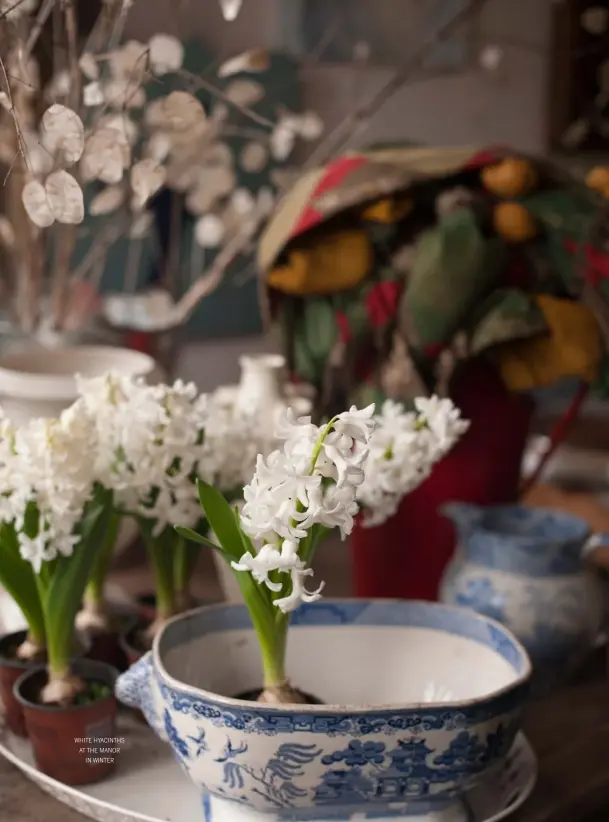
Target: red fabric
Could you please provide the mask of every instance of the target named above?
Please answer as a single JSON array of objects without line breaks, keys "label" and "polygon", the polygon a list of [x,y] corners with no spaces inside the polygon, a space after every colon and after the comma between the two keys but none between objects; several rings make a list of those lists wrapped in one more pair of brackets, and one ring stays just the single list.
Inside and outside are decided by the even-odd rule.
[{"label": "red fabric", "polygon": [[345,313],[341,311],[336,311],[336,320],[339,332],[341,342],[348,344],[352,338],[352,332],[348,318]]},{"label": "red fabric", "polygon": [[129,331],[125,333],[125,344],[127,348],[147,354],[152,357],[156,357],[157,351],[157,335],[153,333],[141,331]]},{"label": "red fabric", "polygon": [[501,159],[501,154],[506,150],[501,147],[493,147],[478,152],[472,156],[465,166],[466,169],[470,170],[498,163]]},{"label": "red fabric", "polygon": [[402,291],[402,285],[399,281],[386,281],[380,282],[371,287],[366,297],[366,308],[371,325],[375,328],[381,327],[391,320],[395,318],[398,308],[400,298]]},{"label": "red fabric", "polygon": [[533,412],[533,402],[527,397],[510,394],[492,368],[483,361],[473,361],[465,367],[455,388],[453,399],[472,426],[453,451],[437,466],[429,479],[405,499],[395,517],[380,527],[367,529],[357,525],[351,538],[355,596],[435,600],[443,571],[454,551],[454,531],[451,523],[437,512],[439,505],[452,500],[466,501],[478,504],[499,504],[514,501],[518,495],[521,463]]},{"label": "red fabric", "polygon": [[[585,273],[585,277],[592,285],[599,286],[600,279],[609,279],[609,255],[596,249],[590,245],[586,245],[585,250],[587,266]],[[579,247],[577,243],[570,239],[565,240],[565,250],[571,254],[577,254]]]},{"label": "red fabric", "polygon": [[369,161],[364,155],[340,157],[326,168],[322,178],[312,193],[309,199],[292,231],[289,240],[307,231],[317,225],[325,219],[325,215],[314,207],[317,198],[340,185],[351,172],[367,164]]}]

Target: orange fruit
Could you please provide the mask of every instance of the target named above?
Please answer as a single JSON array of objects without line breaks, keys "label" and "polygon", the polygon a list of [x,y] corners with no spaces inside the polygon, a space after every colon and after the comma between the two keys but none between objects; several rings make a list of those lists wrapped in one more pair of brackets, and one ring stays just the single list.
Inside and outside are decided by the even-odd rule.
[{"label": "orange fruit", "polygon": [[523,206],[514,202],[504,202],[496,205],[493,214],[493,219],[494,227],[498,235],[511,243],[520,243],[534,238],[537,233],[537,225],[535,220],[529,211]]},{"label": "orange fruit", "polygon": [[512,157],[505,159],[498,164],[486,167],[482,172],[481,177],[484,187],[491,193],[504,198],[514,198],[523,196],[531,191],[537,185],[537,173],[531,162],[520,158]]}]

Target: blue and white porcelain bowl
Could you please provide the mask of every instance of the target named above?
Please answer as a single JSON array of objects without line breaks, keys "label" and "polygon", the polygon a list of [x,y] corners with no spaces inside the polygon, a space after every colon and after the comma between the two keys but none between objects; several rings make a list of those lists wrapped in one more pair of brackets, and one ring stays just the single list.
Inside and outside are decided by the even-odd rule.
[{"label": "blue and white porcelain bowl", "polygon": [[450,820],[466,818],[455,811],[460,795],[507,754],[519,728],[532,666],[524,649],[503,625],[466,609],[422,602],[326,600],[303,607],[295,613],[289,641],[288,670],[293,684],[322,700],[324,705],[273,706],[234,698],[261,686],[262,676],[256,640],[245,606],[226,604],[201,608],[170,621],[156,639],[153,650],[118,679],[117,696],[124,704],[141,709],[155,732],[172,746],[175,756],[202,793],[206,805],[224,800],[231,819],[241,818],[236,802],[249,811],[242,817],[252,820],[270,813],[283,820],[348,819],[354,814],[394,817],[449,811]]}]

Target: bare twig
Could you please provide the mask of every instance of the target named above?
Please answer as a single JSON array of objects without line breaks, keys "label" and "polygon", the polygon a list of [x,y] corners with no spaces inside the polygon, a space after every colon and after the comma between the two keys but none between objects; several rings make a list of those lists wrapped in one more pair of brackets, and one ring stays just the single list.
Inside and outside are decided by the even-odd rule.
[{"label": "bare twig", "polygon": [[354,137],[366,128],[371,118],[404,86],[440,45],[446,42],[467,22],[487,4],[490,0],[470,0],[448,21],[428,38],[405,64],[398,70],[368,99],[364,101],[332,130],[321,142],[305,163],[303,171],[324,163],[341,152]]},{"label": "bare twig", "polygon": [[[70,266],[77,239],[77,226],[73,225],[62,226],[59,233],[56,263],[52,279],[51,295],[53,327],[60,330],[64,319],[68,301],[69,291],[69,276]],[[72,108],[77,109],[80,100],[81,90],[81,80],[78,49],[78,30],[75,4],[74,0],[66,0],[64,12],[67,39],[68,67],[71,79],[70,90],[70,100]]]},{"label": "bare twig", "polygon": [[9,18],[10,14],[25,2],[25,0],[15,0],[15,2],[11,4],[8,8],[4,9],[4,11],[0,12],[0,22],[5,19]]},{"label": "bare twig", "polygon": [[44,0],[40,7],[35,20],[33,24],[23,50],[23,58],[26,62],[32,53],[34,48],[53,9],[57,0]]},{"label": "bare twig", "polygon": [[194,88],[201,88],[234,108],[258,124],[271,129],[275,128],[276,123],[259,114],[249,107],[241,105],[233,100],[222,90],[207,80],[183,69],[181,69],[177,74],[192,83]]},{"label": "bare twig", "polygon": [[210,270],[192,285],[178,302],[174,310],[173,325],[181,325],[186,321],[199,302],[213,292],[221,284],[225,270],[236,257],[249,247],[251,240],[251,231],[244,229],[236,234],[219,252],[211,266]]},{"label": "bare twig", "polygon": [[104,230],[98,234],[94,242],[83,259],[77,267],[73,270],[71,280],[85,279],[89,273],[100,261],[104,261],[108,251],[116,241],[127,234],[130,228],[130,223],[123,213],[111,224],[106,226]]}]

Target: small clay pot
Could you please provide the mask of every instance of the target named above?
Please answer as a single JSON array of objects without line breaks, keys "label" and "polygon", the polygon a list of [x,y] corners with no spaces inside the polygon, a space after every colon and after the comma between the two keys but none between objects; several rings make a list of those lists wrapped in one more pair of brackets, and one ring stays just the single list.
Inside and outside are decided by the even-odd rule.
[{"label": "small clay pot", "polygon": [[117,670],[108,665],[85,659],[71,661],[72,672],[88,682],[103,683],[111,688],[111,695],[85,705],[65,707],[43,705],[38,702],[39,695],[48,680],[45,666],[38,666],[22,675],[14,685],[14,697],[22,706],[28,735],[31,741],[36,765],[40,771],[67,785],[77,786],[95,783],[110,775],[115,769],[121,743],[116,730],[117,703],[114,694],[114,687],[118,674]]},{"label": "small clay pot", "polygon": [[26,737],[27,733],[23,711],[20,703],[14,698],[13,691],[15,682],[27,671],[39,666],[42,660],[32,661],[25,661],[15,658],[13,654],[15,648],[19,647],[25,640],[27,635],[27,631],[20,631],[0,636],[0,700],[4,704],[6,725],[10,731],[21,737]]}]

